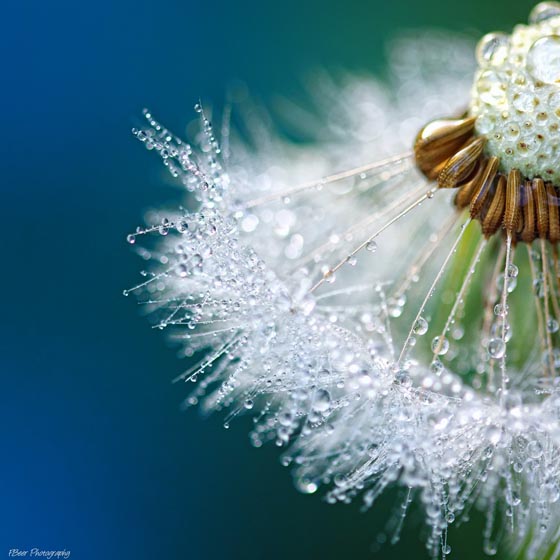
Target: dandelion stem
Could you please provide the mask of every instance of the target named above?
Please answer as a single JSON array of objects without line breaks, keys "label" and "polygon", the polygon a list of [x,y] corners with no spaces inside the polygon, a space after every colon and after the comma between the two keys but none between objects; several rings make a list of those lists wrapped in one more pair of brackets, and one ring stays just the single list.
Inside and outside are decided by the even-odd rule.
[{"label": "dandelion stem", "polygon": [[[541,342],[541,353],[546,354],[545,332],[546,326],[544,322],[542,309],[540,303],[540,299],[537,292],[535,291],[534,294],[535,307],[537,316],[537,322],[539,334],[539,339]],[[538,290],[538,282],[535,263],[534,260],[534,256],[530,245],[526,245],[530,267],[533,290],[534,290]]]},{"label": "dandelion stem", "polygon": [[[490,336],[490,332],[494,315],[494,307],[497,301],[498,295],[498,291],[497,282],[504,258],[506,249],[504,244],[500,242],[499,247],[499,252],[496,259],[492,274],[490,278],[490,282],[485,291],[490,293],[484,302],[484,316],[480,341],[480,349],[479,360],[482,362],[484,358],[484,352],[487,347]],[[491,388],[494,384],[494,367],[493,362],[491,362],[488,376],[487,385]]]},{"label": "dandelion stem", "polygon": [[550,305],[549,303],[550,291],[548,275],[548,259],[546,251],[545,239],[541,237],[540,242],[543,277],[544,299],[545,328],[547,349],[546,355],[547,355],[546,359],[548,367],[548,374],[551,381],[554,376],[554,366],[552,361],[553,357],[552,344],[552,339],[550,329],[550,323],[551,319],[550,314]]},{"label": "dandelion stem", "polygon": [[504,346],[503,354],[500,358],[501,384],[500,404],[503,405],[506,393],[507,393],[507,374],[506,370],[507,348],[507,342],[506,337],[508,325],[508,310],[507,306],[508,290],[509,269],[512,261],[512,234],[508,229],[506,241],[506,252],[504,276],[502,295],[502,328],[501,339]]}]

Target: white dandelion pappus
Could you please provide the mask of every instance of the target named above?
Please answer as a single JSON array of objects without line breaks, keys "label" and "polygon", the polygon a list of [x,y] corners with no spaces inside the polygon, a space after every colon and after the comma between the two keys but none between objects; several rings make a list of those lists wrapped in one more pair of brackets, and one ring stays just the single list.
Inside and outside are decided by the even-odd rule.
[{"label": "white dandelion pappus", "polygon": [[[424,506],[429,531],[427,546],[434,557],[450,555],[446,529],[475,505],[486,511],[485,552],[493,555],[504,532],[531,558],[539,558],[558,537],[560,400],[555,379],[560,364],[558,291],[555,228],[556,187],[529,176],[525,166],[521,184],[514,154],[502,153],[501,129],[509,130],[510,116],[528,123],[514,104],[531,42],[516,40],[516,32],[540,42],[560,20],[557,4],[547,2],[534,10],[531,27],[517,27],[511,43],[484,38],[478,50],[477,89],[469,100],[473,71],[467,46],[450,38],[427,36],[398,45],[392,50],[390,88],[372,80],[347,80],[336,86],[323,77],[316,99],[324,119],[313,131],[320,140],[312,147],[291,146],[262,129],[255,131],[255,155],[233,140],[225,118],[219,145],[208,116],[199,106],[201,130],[194,147],[177,138],[147,114],[148,127],[133,131],[148,149],[155,150],[196,201],[196,209],[151,214],[151,226],[128,236],[132,244],[147,233],[155,233],[154,247],[137,249],[151,267],[144,282],[133,288],[161,328],[169,330],[185,356],[197,358],[197,363],[177,379],[198,382],[187,404],[201,403],[207,410],[228,409],[225,426],[238,414],[249,411],[256,415],[251,440],[257,447],[270,440],[288,448],[282,462],[292,466],[297,486],[310,494],[325,484],[328,502],[347,502],[360,494],[368,508],[385,488],[398,482],[408,490],[394,537],[398,535],[409,502],[416,497]],[[470,116],[423,127],[429,119],[446,114],[460,115],[469,105]],[[493,86],[507,95],[487,95],[488,65],[494,68]],[[555,149],[546,128],[539,129],[551,155]],[[493,137],[485,138],[484,119],[491,121]],[[554,124],[554,111],[547,111],[548,131]]]}]

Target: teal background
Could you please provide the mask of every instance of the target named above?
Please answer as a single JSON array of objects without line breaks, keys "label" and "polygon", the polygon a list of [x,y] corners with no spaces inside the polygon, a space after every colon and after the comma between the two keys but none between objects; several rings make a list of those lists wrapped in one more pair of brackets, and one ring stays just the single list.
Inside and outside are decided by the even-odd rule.
[{"label": "teal background", "polygon": [[[129,134],[145,105],[172,129],[182,131],[199,96],[219,106],[231,81],[240,77],[263,103],[272,105],[275,95],[302,96],[300,77],[315,67],[371,72],[382,67],[384,42],[402,30],[431,27],[462,31],[473,36],[525,20],[532,2],[504,0],[370,2],[217,0],[212,2],[105,0],[97,2],[23,2],[4,6],[0,41],[2,64],[0,157],[2,204],[2,249],[0,342],[2,459],[1,466],[0,559],[12,548],[70,549],[74,559],[342,559],[424,558],[421,517],[413,508],[399,545],[371,549],[394,505],[394,496],[386,495],[370,513],[362,515],[355,506],[327,506],[316,496],[298,495],[274,448],[254,450],[246,439],[248,420],[237,421],[225,432],[218,417],[203,418],[195,411],[179,412],[184,389],[169,382],[183,368],[161,334],[153,332],[139,314],[133,298],[123,298],[121,290],[134,284],[141,264],[124,241],[148,207],[179,199],[180,192],[162,184],[160,165]],[[476,515],[467,527],[451,534],[452,559],[481,558],[481,519]]]}]

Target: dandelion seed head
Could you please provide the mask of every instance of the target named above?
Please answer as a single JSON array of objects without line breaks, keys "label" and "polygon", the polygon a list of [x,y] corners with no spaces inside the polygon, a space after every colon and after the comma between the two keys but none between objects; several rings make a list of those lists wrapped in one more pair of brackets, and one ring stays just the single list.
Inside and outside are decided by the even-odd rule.
[{"label": "dandelion seed head", "polygon": [[[427,546],[434,557],[448,557],[447,529],[476,506],[485,512],[484,549],[494,555],[505,532],[517,546],[525,545],[528,558],[539,558],[558,533],[560,486],[560,418],[558,318],[554,255],[549,245],[525,245],[522,250],[508,237],[483,235],[478,224],[453,207],[453,189],[439,188],[417,168],[411,148],[419,128],[442,112],[455,113],[467,104],[472,74],[470,44],[428,33],[416,41],[406,40],[392,48],[389,84],[370,79],[318,77],[310,88],[318,101],[314,112],[299,108],[298,119],[318,140],[305,148],[282,141],[253,114],[246,124],[256,153],[236,138],[228,123],[197,105],[199,133],[189,142],[179,138],[146,113],[147,124],[133,132],[149,151],[158,153],[167,171],[189,193],[185,209],[149,212],[146,225],[126,238],[150,269],[132,289],[158,328],[165,330],[192,365],[175,379],[190,384],[185,404],[223,412],[225,428],[241,413],[255,418],[250,440],[257,448],[268,442],[282,448],[282,464],[291,468],[297,488],[305,493],[322,493],[329,504],[360,499],[367,510],[387,487],[399,484],[407,490],[391,541],[396,542],[411,499],[422,504],[428,529]],[[551,25],[541,14],[538,26]]]},{"label": "dandelion seed head", "polygon": [[531,16],[529,25],[517,25],[511,35],[500,33],[491,33],[482,38],[477,48],[477,60],[479,67],[475,77],[470,106],[471,113],[477,117],[476,130],[488,138],[486,149],[488,154],[500,156],[503,170],[519,169],[524,176],[531,178],[538,177],[560,184],[560,146],[558,141],[560,122],[560,3],[547,2],[537,5]]}]

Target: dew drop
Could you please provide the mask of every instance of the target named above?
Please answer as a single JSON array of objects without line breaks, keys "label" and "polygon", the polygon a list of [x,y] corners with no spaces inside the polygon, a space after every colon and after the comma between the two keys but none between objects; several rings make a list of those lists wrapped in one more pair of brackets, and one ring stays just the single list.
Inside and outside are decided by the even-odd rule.
[{"label": "dew drop", "polygon": [[534,24],[540,23],[551,18],[560,16],[560,4],[557,2],[541,2],[535,6],[531,12],[529,18],[529,23]]},{"label": "dew drop", "polygon": [[533,440],[528,443],[527,448],[527,453],[530,458],[535,459],[539,459],[543,454],[543,448],[539,441],[535,440]]},{"label": "dew drop", "polygon": [[548,84],[558,84],[560,80],[560,36],[553,35],[538,39],[531,47],[527,55],[527,70],[534,78]]},{"label": "dew drop", "polygon": [[132,234],[129,234],[126,239],[129,244],[134,244],[136,241],[136,236]]},{"label": "dew drop", "polygon": [[507,315],[508,306],[506,305],[504,308],[503,304],[500,303],[495,305],[494,310],[494,314],[499,317],[503,317]]},{"label": "dew drop", "polygon": [[312,494],[316,492],[318,488],[317,484],[309,479],[304,478],[296,481],[296,486],[299,491],[306,494]]},{"label": "dew drop", "polygon": [[508,44],[508,36],[501,33],[491,33],[484,36],[477,45],[476,52],[477,61],[480,66],[485,67],[494,64],[499,64],[504,61],[505,57],[507,56]]},{"label": "dew drop", "polygon": [[329,392],[323,389],[319,389],[316,393],[313,401],[312,410],[314,411],[323,413],[328,411],[330,409],[331,401]]},{"label": "dew drop", "polygon": [[395,376],[395,378],[396,382],[406,387],[408,387],[412,385],[412,381],[410,376],[407,371],[401,370]]},{"label": "dew drop", "polygon": [[488,346],[488,353],[491,358],[495,359],[499,359],[503,357],[505,353],[506,346],[504,342],[501,338],[494,338],[489,341]]},{"label": "dew drop", "polygon": [[365,247],[367,251],[374,253],[377,249],[377,243],[374,241],[372,240],[367,242]]},{"label": "dew drop", "polygon": [[434,374],[438,376],[441,375],[442,371],[443,371],[444,367],[441,361],[436,359],[437,360],[433,360],[430,366],[430,371]]},{"label": "dew drop", "polygon": [[432,341],[431,348],[434,353],[438,355],[444,355],[448,352],[449,348],[449,341],[444,337],[436,336]]},{"label": "dew drop", "polygon": [[428,330],[428,322],[423,317],[419,317],[415,324],[413,329],[414,333],[420,336],[425,335]]}]

